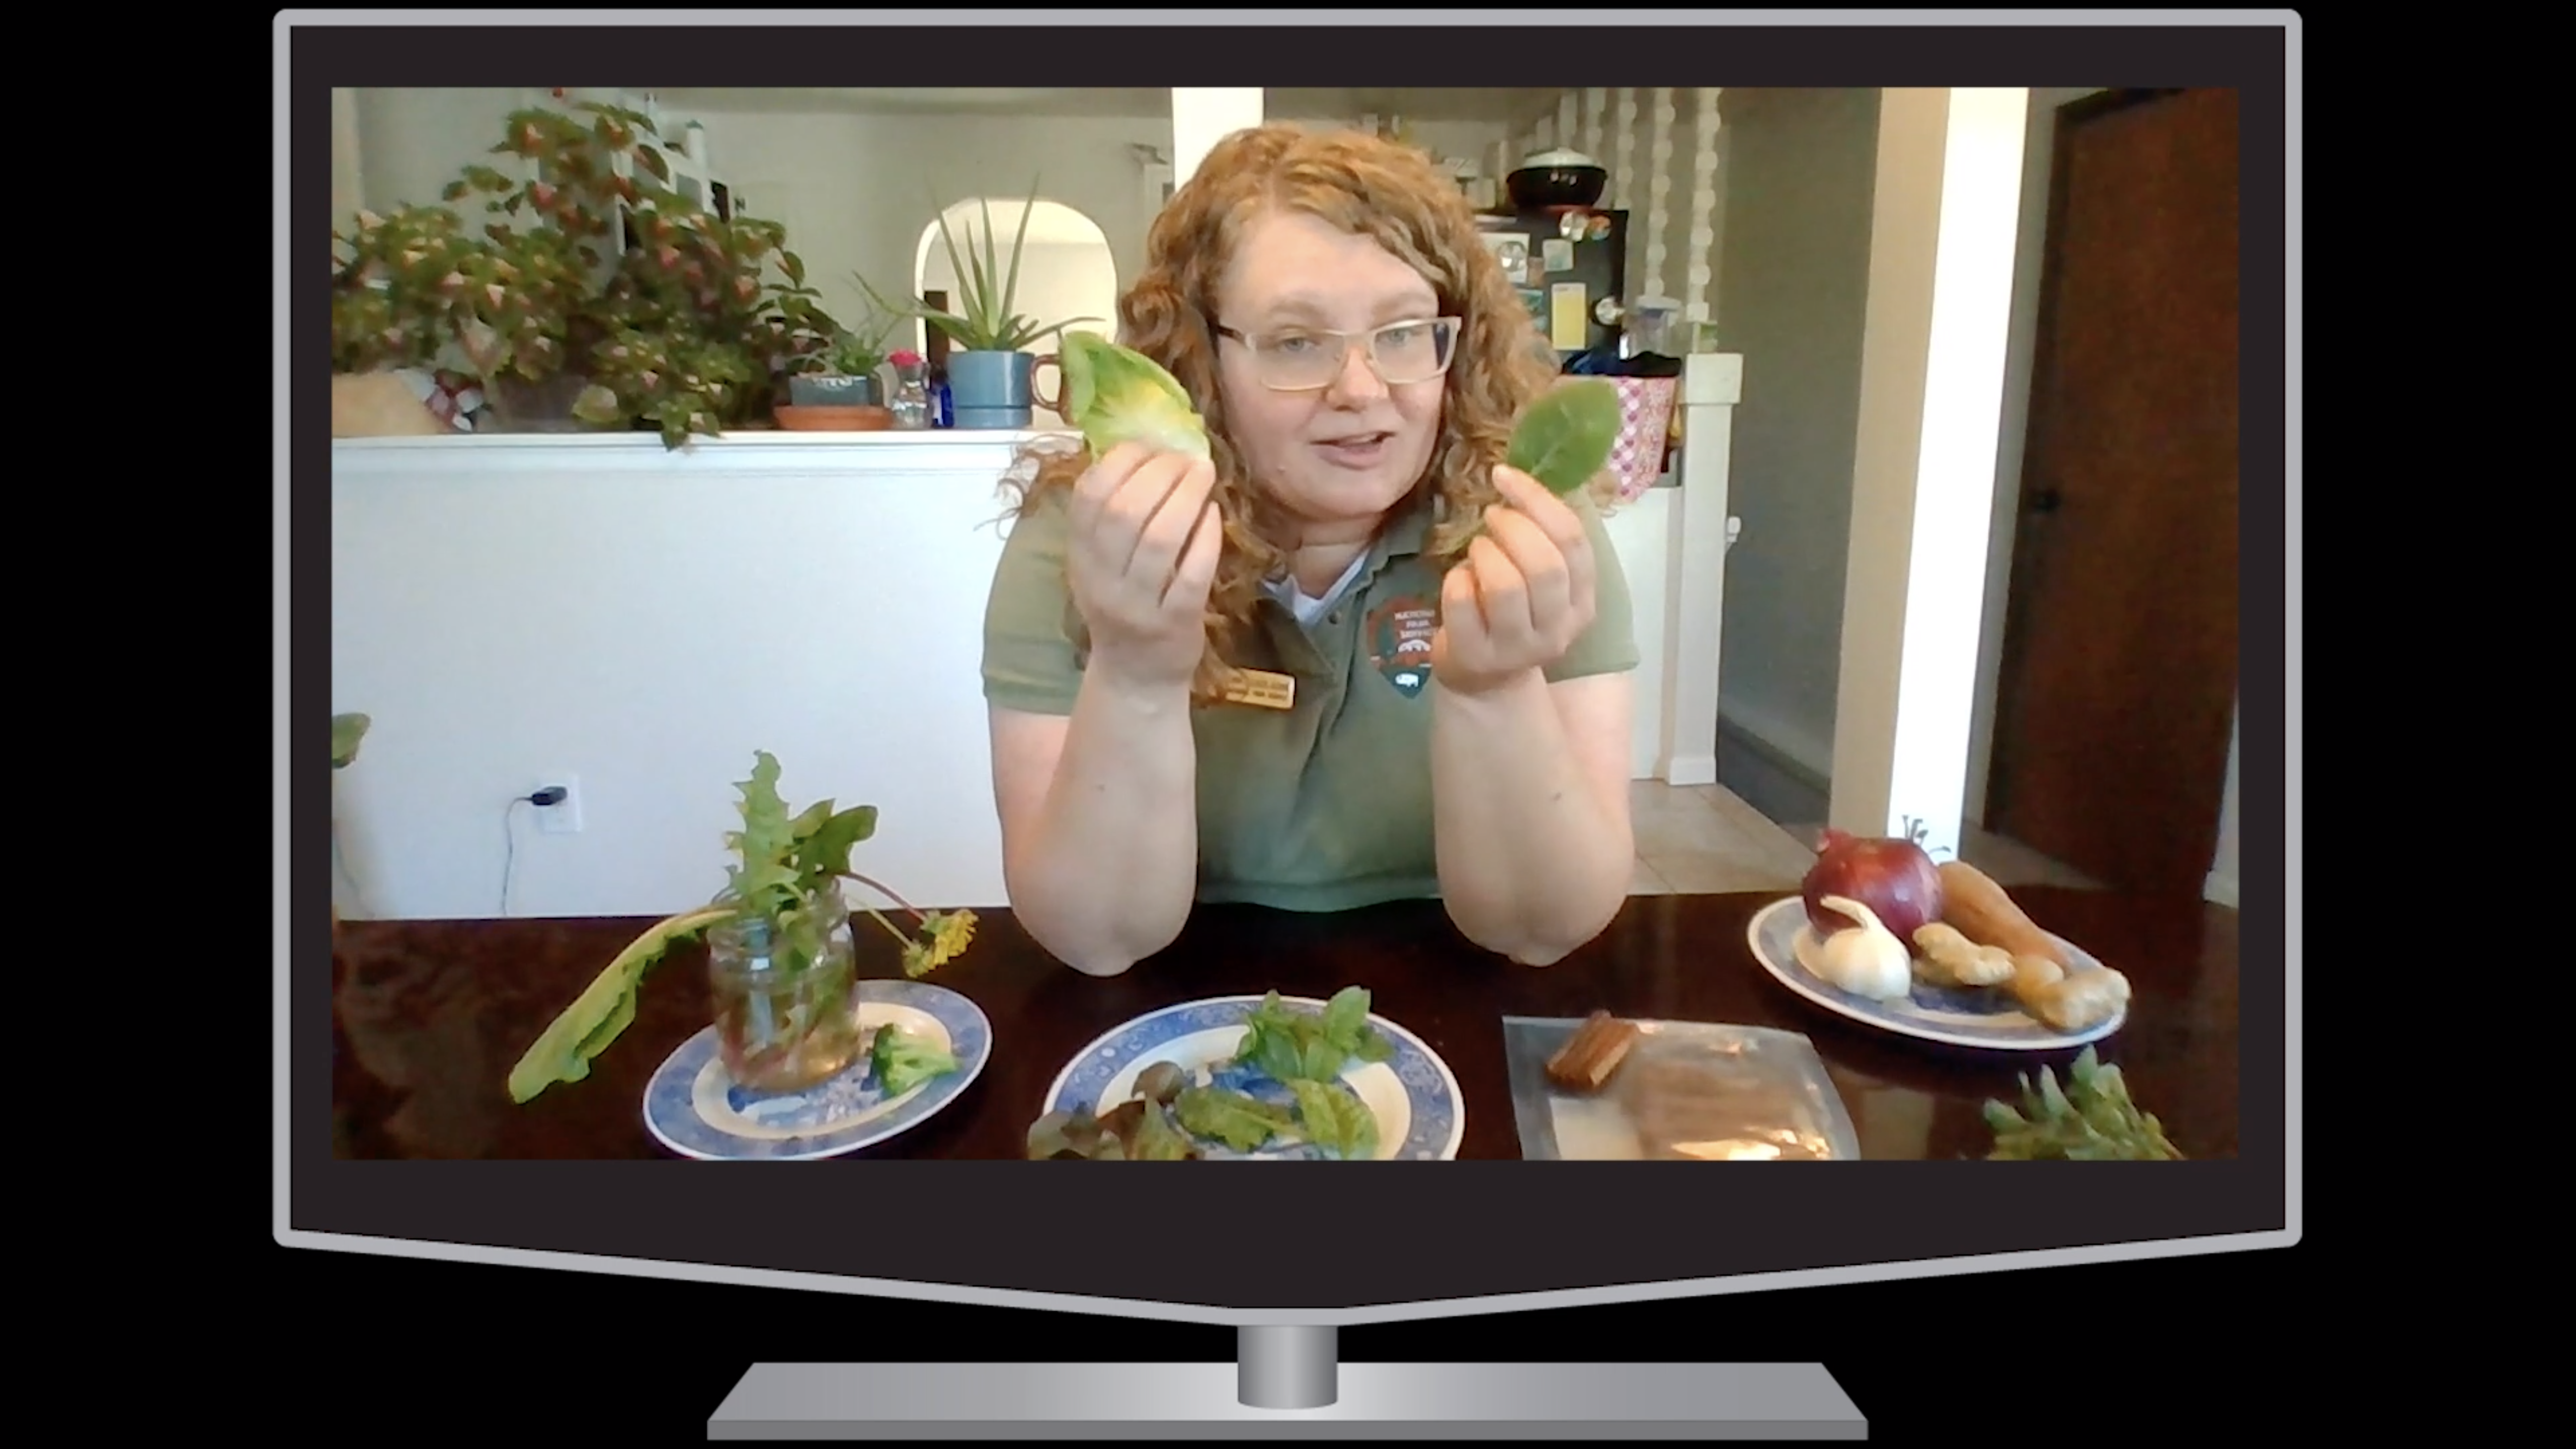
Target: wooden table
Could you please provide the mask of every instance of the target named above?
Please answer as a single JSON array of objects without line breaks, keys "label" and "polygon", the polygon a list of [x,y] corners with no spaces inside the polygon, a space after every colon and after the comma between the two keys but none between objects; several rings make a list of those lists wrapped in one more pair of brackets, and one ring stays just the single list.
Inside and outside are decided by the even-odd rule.
[{"label": "wooden table", "polygon": [[[931,978],[974,999],[994,1022],[995,1057],[965,1096],[908,1134],[854,1156],[1019,1158],[1043,1092],[1068,1059],[1097,1035],[1143,1012],[1198,997],[1270,990],[1321,997],[1351,983],[1369,988],[1377,1011],[1427,1040],[1453,1068],[1468,1102],[1462,1159],[1519,1156],[1499,1022],[1506,1015],[1581,1017],[1598,1008],[1629,1016],[1778,1027],[1806,1033],[1829,1065],[1869,1158],[1982,1157],[1990,1141],[1980,1104],[2017,1095],[2016,1074],[2073,1057],[1968,1052],[1891,1036],[1817,1009],[1773,981],[1751,958],[1745,924],[1776,894],[1635,896],[1601,939],[1548,970],[1517,967],[1466,945],[1436,903],[1409,903],[1326,917],[1202,906],[1179,942],[1120,978],[1089,979],[1048,958],[1004,911],[985,911],[973,949]],[[505,1078],[528,1044],[648,921],[542,920],[343,922],[334,973],[335,1092],[341,1156],[439,1158],[669,1157],[641,1124],[640,1096],[659,1062],[709,1021],[702,948],[682,947],[645,981],[636,1019],[578,1083],[557,1084],[526,1105],[508,1100]],[[2237,1142],[2237,913],[2199,902],[2030,887],[2013,893],[2034,919],[2130,975],[2131,1019],[2097,1051],[2123,1068],[2134,1096],[2192,1158],[2233,1157]],[[883,932],[860,931],[863,973],[899,975]]]}]

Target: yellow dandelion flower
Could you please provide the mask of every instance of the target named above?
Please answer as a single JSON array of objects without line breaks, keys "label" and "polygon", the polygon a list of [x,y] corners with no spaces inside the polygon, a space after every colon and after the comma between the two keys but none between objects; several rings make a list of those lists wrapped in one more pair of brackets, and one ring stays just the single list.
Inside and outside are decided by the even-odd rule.
[{"label": "yellow dandelion flower", "polygon": [[972,942],[976,921],[972,911],[961,910],[954,912],[936,912],[925,915],[924,928],[929,933],[930,959],[933,968],[960,956]]}]

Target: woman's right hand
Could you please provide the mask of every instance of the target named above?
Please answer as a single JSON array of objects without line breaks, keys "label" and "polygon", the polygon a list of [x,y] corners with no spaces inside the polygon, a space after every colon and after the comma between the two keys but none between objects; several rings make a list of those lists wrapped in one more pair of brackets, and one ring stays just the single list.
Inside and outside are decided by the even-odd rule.
[{"label": "woman's right hand", "polygon": [[1152,688],[1188,684],[1205,649],[1205,610],[1223,539],[1221,514],[1212,497],[1214,467],[1205,461],[1126,442],[1096,461],[1075,484],[1069,506],[1068,565],[1072,595],[1091,633],[1090,669],[1122,684]]}]

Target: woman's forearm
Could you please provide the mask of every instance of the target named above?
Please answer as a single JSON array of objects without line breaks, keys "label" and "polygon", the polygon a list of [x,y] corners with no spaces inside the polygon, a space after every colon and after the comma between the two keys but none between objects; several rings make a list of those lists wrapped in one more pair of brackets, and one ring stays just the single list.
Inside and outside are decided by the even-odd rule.
[{"label": "woman's forearm", "polygon": [[1095,673],[1085,676],[1037,827],[1006,865],[1014,911],[1033,938],[1067,963],[1092,975],[1114,975],[1171,943],[1187,920],[1197,884],[1196,762],[1187,686],[1137,689]]},{"label": "woman's forearm", "polygon": [[1621,908],[1633,878],[1634,849],[1625,796],[1609,800],[1581,761],[1543,675],[1534,670],[1520,680],[1488,693],[1467,697],[1441,689],[1435,676],[1431,748],[1438,876],[1449,914],[1470,940],[1523,964],[1550,965],[1598,935]]}]

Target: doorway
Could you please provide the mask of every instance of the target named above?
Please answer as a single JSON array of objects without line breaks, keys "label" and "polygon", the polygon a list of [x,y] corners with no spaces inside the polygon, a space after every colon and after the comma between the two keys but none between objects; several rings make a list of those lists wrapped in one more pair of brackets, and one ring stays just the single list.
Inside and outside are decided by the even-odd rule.
[{"label": "doorway", "polygon": [[2238,663],[2238,374],[2237,99],[2229,90],[2104,91],[2058,111],[2027,437],[2002,638],[1986,828],[2117,890],[2198,897],[2216,854],[2235,711]]},{"label": "doorway", "polygon": [[[974,271],[988,254],[999,264],[1000,274],[991,278],[996,306],[1003,286],[1014,283],[1010,309],[1043,325],[1071,318],[1114,318],[1120,283],[1112,250],[1103,229],[1081,210],[1050,200],[970,198],[947,207],[942,219],[961,259]],[[926,226],[916,245],[916,296],[961,296],[960,281],[939,221]],[[1032,427],[1062,430],[1070,425],[1057,412],[1033,403]],[[1059,338],[1054,334],[1024,349],[1042,356],[1056,352]],[[1036,382],[1037,391],[1052,394],[1061,382],[1047,374]],[[1070,329],[1115,334],[1106,320]],[[1013,238],[1021,238],[1016,278],[1011,274]],[[926,325],[919,345],[926,354],[931,350]],[[992,234],[985,231],[988,212]]]}]

